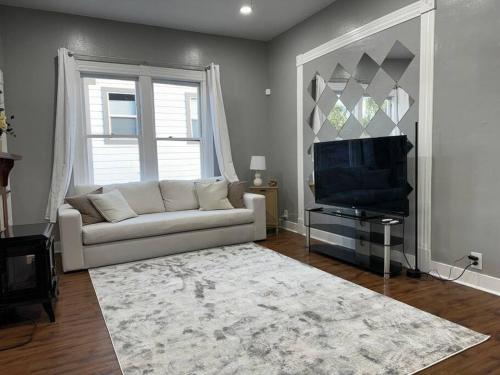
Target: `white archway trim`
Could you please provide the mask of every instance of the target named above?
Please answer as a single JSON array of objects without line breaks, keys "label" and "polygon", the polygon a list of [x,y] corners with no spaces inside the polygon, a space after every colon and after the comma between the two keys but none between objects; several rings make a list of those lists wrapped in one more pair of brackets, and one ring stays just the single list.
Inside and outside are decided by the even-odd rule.
[{"label": "white archway trim", "polygon": [[428,272],[431,262],[431,190],[432,164],[433,95],[434,69],[434,37],[436,4],[434,0],[420,0],[366,24],[339,37],[331,40],[296,57],[297,75],[297,144],[298,210],[298,224],[297,229],[299,233],[304,233],[304,179],[303,172],[304,168],[303,159],[304,148],[303,143],[303,127],[304,123],[303,106],[303,65],[320,57],[360,40],[420,16],[421,21],[420,48],[419,128],[419,205],[418,209],[419,219],[419,231],[418,236],[419,244],[420,268]]}]

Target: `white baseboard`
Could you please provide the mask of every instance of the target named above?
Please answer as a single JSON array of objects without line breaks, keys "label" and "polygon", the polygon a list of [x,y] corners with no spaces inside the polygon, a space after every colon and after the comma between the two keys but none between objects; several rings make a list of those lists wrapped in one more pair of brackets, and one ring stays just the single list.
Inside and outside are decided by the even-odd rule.
[{"label": "white baseboard", "polygon": [[[467,270],[462,277],[454,282],[496,295],[500,296],[500,278],[498,278],[473,271]],[[451,275],[450,279],[456,278],[463,272],[463,268],[456,267],[435,261],[431,261],[429,268],[421,266],[421,269],[429,269],[431,274],[447,278],[451,271]],[[332,234],[327,232],[316,230],[311,230],[311,237],[324,242],[340,245],[348,247],[351,240],[344,237]],[[299,224],[288,221],[283,221],[281,228],[296,233],[300,234]],[[392,255],[393,260],[400,262],[406,267],[408,266],[407,262],[402,252],[393,250]],[[406,254],[409,263],[413,266],[415,262],[415,257],[411,254]],[[425,249],[420,249],[419,254],[430,251]]]},{"label": "white baseboard", "polygon": [[[500,278],[498,278],[477,272],[468,270],[466,270],[461,278],[455,281],[456,283],[474,288],[483,291],[500,296]],[[458,277],[463,272],[464,268],[455,267],[450,265],[434,261],[432,261],[430,274],[444,278],[448,278],[451,270],[450,280]]]},{"label": "white baseboard", "polygon": [[291,221],[285,220],[281,220],[280,223],[280,228],[296,233],[299,233],[299,225],[296,223]]}]

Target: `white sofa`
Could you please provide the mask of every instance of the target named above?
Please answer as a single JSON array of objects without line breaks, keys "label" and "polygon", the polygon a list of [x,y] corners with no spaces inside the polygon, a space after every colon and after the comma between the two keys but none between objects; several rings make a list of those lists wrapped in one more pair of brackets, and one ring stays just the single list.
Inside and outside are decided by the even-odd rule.
[{"label": "white sofa", "polygon": [[[265,196],[244,193],[245,208],[225,210],[199,211],[194,190],[194,181],[187,182],[163,181],[146,182],[109,185],[103,187],[104,192],[118,188],[131,207],[139,216],[116,223],[104,222],[82,226],[81,214],[66,203],[58,209],[58,216],[63,265],[65,272],[145,259],[200,249],[266,239]],[[75,194],[83,194],[94,190],[97,186],[75,186]]]}]

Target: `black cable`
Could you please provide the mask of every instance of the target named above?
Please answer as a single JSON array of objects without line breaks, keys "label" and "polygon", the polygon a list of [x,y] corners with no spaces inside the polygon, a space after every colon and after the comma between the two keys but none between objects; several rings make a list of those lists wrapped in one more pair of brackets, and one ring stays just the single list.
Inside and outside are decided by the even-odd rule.
[{"label": "black cable", "polygon": [[[0,346],[0,352],[12,349],[21,347],[28,344],[32,342],[36,328],[37,328],[37,324],[34,320],[30,319],[26,319],[32,324],[32,329],[27,340],[24,341],[19,343],[3,347]],[[20,323],[19,323],[15,325],[20,325]]]},{"label": "black cable", "polygon": [[[436,269],[435,272],[439,275],[437,276],[430,274],[432,273],[422,272],[422,273],[440,281],[446,282],[447,281],[455,281],[461,278],[464,274],[473,264],[472,262],[465,267],[459,276],[453,279],[447,279],[442,277]],[[450,271],[450,277],[451,275],[451,269]]]}]

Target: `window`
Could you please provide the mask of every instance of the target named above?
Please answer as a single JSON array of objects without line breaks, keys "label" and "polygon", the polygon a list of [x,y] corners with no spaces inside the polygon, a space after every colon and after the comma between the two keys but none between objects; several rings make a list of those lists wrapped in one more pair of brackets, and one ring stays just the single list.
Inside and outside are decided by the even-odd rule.
[{"label": "window", "polygon": [[213,176],[213,139],[212,134],[205,121],[205,90],[204,72],[159,68],[150,68],[88,62],[84,62],[80,69],[84,94],[85,118],[84,136],[86,140],[82,144],[81,160],[76,162],[75,171],[79,183],[105,184],[158,179],[194,179]]},{"label": "window", "polygon": [[176,83],[166,83],[154,82],[153,87],[155,106],[155,122],[158,162],[159,179],[195,179],[201,176],[200,164],[201,134],[200,124],[198,120],[199,104],[199,85],[192,85]]},{"label": "window", "polygon": [[[132,80],[83,77],[85,91],[86,117],[86,144],[87,168],[90,173],[88,183],[101,184],[117,183],[141,180],[140,155],[139,145],[136,94],[136,81]],[[128,100],[122,100],[124,95],[128,95]]]}]

